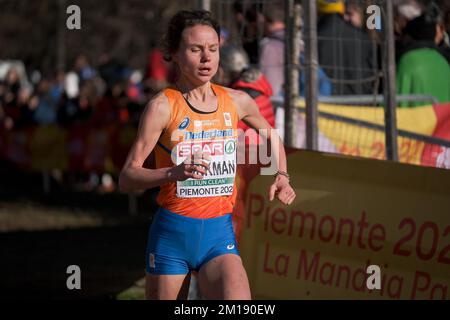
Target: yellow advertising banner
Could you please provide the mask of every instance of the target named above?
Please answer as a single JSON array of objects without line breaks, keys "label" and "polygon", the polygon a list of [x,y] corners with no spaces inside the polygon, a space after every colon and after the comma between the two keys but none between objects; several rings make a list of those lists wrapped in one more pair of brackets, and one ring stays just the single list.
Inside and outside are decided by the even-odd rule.
[{"label": "yellow advertising banner", "polygon": [[[384,129],[380,130],[376,130],[355,124],[340,122],[322,117],[319,120],[319,129],[334,145],[338,152],[343,154],[357,156],[379,159],[385,159],[386,152],[385,147],[385,138]],[[432,136],[437,122],[435,111],[432,106],[423,106],[425,107],[406,109],[397,109],[397,128],[426,136]],[[319,110],[327,113],[378,125],[384,128],[384,108],[345,106],[338,106],[334,105],[320,104]],[[400,138],[398,142],[398,146],[399,162],[421,165],[422,161],[422,154],[426,143],[414,139],[404,138]]]},{"label": "yellow advertising banner", "polygon": [[240,222],[240,250],[250,281],[253,298],[260,299],[450,299],[450,171],[390,162],[304,151],[294,151],[287,156],[292,183],[298,195],[293,205],[285,206],[276,200],[268,201],[268,188],[273,178],[269,176],[262,176],[253,169],[245,168],[240,172],[240,184],[244,186],[237,205],[244,217]]}]

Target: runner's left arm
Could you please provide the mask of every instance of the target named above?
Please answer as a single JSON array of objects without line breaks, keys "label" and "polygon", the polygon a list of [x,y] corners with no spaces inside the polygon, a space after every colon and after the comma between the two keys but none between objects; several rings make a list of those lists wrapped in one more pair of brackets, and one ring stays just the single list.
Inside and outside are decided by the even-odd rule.
[{"label": "runner's left arm", "polygon": [[[286,155],[283,143],[276,130],[274,130],[263,116],[262,116],[256,103],[247,93],[241,91],[233,90],[232,96],[233,95],[238,109],[239,119],[245,122],[249,126],[257,131],[264,140],[271,144],[271,155],[274,155],[277,170],[282,172],[287,173],[287,164]],[[284,204],[289,205],[293,202],[296,196],[295,192],[289,182],[289,178],[284,175],[277,174],[275,180],[269,188],[269,199],[272,201],[275,195]]]}]

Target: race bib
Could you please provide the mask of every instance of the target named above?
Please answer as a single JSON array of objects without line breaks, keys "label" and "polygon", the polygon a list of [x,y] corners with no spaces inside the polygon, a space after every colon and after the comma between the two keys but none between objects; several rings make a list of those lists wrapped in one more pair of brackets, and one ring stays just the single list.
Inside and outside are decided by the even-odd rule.
[{"label": "race bib", "polygon": [[234,181],[237,167],[236,158],[236,138],[230,138],[196,141],[180,142],[176,147],[176,153],[177,165],[181,164],[187,158],[193,154],[199,152],[209,153],[211,157],[209,169],[202,179],[190,179],[177,182],[177,197],[182,198],[200,198],[207,197],[228,196],[233,193]]}]

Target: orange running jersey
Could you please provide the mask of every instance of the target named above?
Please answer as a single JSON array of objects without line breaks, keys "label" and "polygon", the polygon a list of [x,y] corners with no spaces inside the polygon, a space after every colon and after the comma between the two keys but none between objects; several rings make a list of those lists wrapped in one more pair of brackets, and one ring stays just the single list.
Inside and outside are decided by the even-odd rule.
[{"label": "orange running jersey", "polygon": [[236,106],[225,88],[211,83],[212,89],[217,97],[218,106],[216,111],[207,113],[195,110],[187,102],[180,91],[173,88],[167,88],[163,92],[168,99],[171,113],[169,122],[162,134],[155,148],[156,168],[170,167],[180,164],[193,153],[200,152],[207,152],[212,156],[209,169],[203,179],[190,179],[168,183],[161,185],[157,201],[160,206],[168,210],[181,215],[196,218],[209,218],[218,217],[232,212],[236,197],[235,182],[235,177],[237,166],[236,156],[237,148],[237,130],[238,116]]}]

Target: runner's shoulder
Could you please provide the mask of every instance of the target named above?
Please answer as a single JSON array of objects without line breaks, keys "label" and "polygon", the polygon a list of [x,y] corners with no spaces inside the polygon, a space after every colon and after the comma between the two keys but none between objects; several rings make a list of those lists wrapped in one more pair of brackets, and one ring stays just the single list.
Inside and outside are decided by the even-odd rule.
[{"label": "runner's shoulder", "polygon": [[249,99],[252,99],[249,94],[241,90],[239,90],[227,87],[221,87],[224,88],[233,100],[235,102],[239,105],[245,104],[245,103],[249,101]]},{"label": "runner's shoulder", "polygon": [[160,91],[152,97],[150,101],[148,102],[147,107],[151,108],[155,108],[168,109],[169,107],[169,101],[167,97],[164,92],[165,91]]},{"label": "runner's shoulder", "polygon": [[157,122],[165,127],[165,125],[169,122],[170,118],[170,107],[169,100],[162,90],[154,96],[147,104],[143,113],[143,116],[148,120],[153,122]]}]

